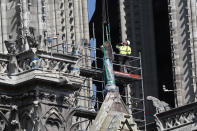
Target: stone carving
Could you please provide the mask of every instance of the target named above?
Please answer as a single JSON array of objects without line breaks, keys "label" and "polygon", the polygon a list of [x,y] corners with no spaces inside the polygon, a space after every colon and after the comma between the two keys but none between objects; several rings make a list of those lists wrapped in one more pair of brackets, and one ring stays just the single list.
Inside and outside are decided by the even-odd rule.
[{"label": "stone carving", "polygon": [[[157,114],[155,115],[157,128],[159,131],[168,130],[186,130],[191,130],[196,129],[195,126],[195,122],[197,118],[196,117],[196,106],[194,104],[197,104],[195,103],[193,104],[189,106],[177,108],[172,111],[170,110],[166,112],[164,113],[166,114]],[[194,125],[191,124],[194,123]],[[180,128],[181,127],[183,128]]]},{"label": "stone carving", "polygon": [[22,0],[18,3],[17,10],[17,15],[19,20],[19,24],[17,30],[18,28],[17,33],[17,39],[18,43],[21,43],[17,45],[19,50],[22,52],[25,51],[29,50],[30,48],[34,48],[38,46],[38,42],[39,44],[41,41],[42,36],[41,35],[36,37],[35,32],[36,29],[34,27],[30,27],[29,25],[30,21],[30,14],[29,16],[30,12],[29,10],[30,8],[30,4],[32,3],[25,1],[27,0]]},{"label": "stone carving", "polygon": [[38,43],[40,43],[42,38],[42,36],[37,36],[37,37],[36,39],[35,35],[34,31],[35,33],[35,28],[31,27],[29,28],[29,32],[26,37],[27,37],[27,40],[29,44],[30,48],[34,48],[38,47]]},{"label": "stone carving", "polygon": [[39,97],[42,101],[43,99],[48,100],[52,102],[54,102],[56,99],[56,95],[52,94],[44,93],[45,92],[41,92],[39,93]]},{"label": "stone carving", "polygon": [[71,93],[71,94],[63,96],[56,96],[55,94],[51,94],[42,92],[39,92],[39,97],[41,100],[45,100],[46,102],[46,100],[51,102],[55,102],[59,100],[60,100],[62,104],[69,106],[74,106],[75,104],[76,99],[74,94]]},{"label": "stone carving", "polygon": [[8,52],[9,54],[13,54],[12,55],[17,53],[16,45],[16,41],[13,39],[13,35],[11,33],[9,36],[9,40],[5,40],[5,44]]},{"label": "stone carving", "polygon": [[46,130],[47,131],[63,131],[67,128],[65,126],[65,122],[64,118],[60,112],[54,107],[52,108],[44,115],[43,119],[45,119],[45,125],[44,123]]},{"label": "stone carving", "polygon": [[41,56],[35,52],[37,52],[37,50],[36,48],[32,48],[32,52],[30,52],[26,54],[24,52],[24,54],[19,56],[18,60],[19,62],[20,72],[32,69],[33,67],[33,69],[37,68],[36,69],[40,68],[44,70],[50,70],[54,72],[58,72],[67,73],[69,72],[68,66],[72,64],[71,63],[63,61],[62,59],[56,58],[51,58],[51,57],[46,55]]},{"label": "stone carving", "polygon": [[[18,59],[19,67],[23,70],[20,72],[26,71],[31,69],[30,63],[31,61],[31,57],[28,55],[26,54],[23,56],[18,57]],[[24,57],[24,58],[23,59],[23,57]]]},{"label": "stone carving", "polygon": [[40,58],[38,59],[40,59],[40,63],[39,67],[47,70],[52,70],[61,72],[65,72],[64,73],[68,71],[68,67],[69,63],[68,63],[61,61],[54,60],[42,57]]},{"label": "stone carving", "polygon": [[28,130],[33,131],[34,127],[34,123],[30,115],[26,112],[25,111],[22,117],[21,125],[23,130]]},{"label": "stone carving", "polygon": [[16,105],[12,105],[11,107],[11,111],[10,118],[9,118],[11,122],[10,125],[11,123],[11,130],[16,131],[20,131],[20,127],[21,129],[18,117],[18,107]]},{"label": "stone carving", "polygon": [[13,74],[15,74],[19,72],[19,68],[16,56],[14,55],[10,55],[9,60],[8,71],[10,75]]},{"label": "stone carving", "polygon": [[7,62],[4,61],[0,61],[0,73],[6,73],[7,71],[8,66]]},{"label": "stone carving", "polygon": [[5,127],[5,125],[6,125],[4,120],[1,118],[0,119],[0,131],[4,131]]},{"label": "stone carving", "polygon": [[16,51],[17,53],[16,47],[16,43],[13,39],[11,33],[9,36],[9,40],[5,41],[5,44],[7,49],[10,56],[9,57],[8,72],[10,74],[14,74],[18,73],[20,69],[18,65],[18,62],[16,56]]},{"label": "stone carving", "polygon": [[20,119],[21,127],[22,129],[28,131],[33,131],[42,127],[42,126],[39,125],[40,121],[40,118],[39,120],[37,113],[40,112],[34,109],[36,108],[32,109],[34,108],[30,109],[26,109],[22,111],[24,112],[21,113],[21,121]]},{"label": "stone carving", "polygon": [[159,113],[167,111],[171,109],[169,106],[169,104],[163,101],[160,101],[159,99],[152,96],[147,96],[147,100],[151,100],[153,103],[153,105],[156,109],[156,113]]},{"label": "stone carving", "polygon": [[58,108],[54,107],[53,107],[48,111],[47,111],[45,115],[42,118],[42,122],[46,130],[47,131],[71,131],[71,127],[72,129],[72,131],[74,131],[73,128],[76,124],[73,124],[72,126],[72,122],[71,120],[73,119],[71,119],[75,112],[75,108],[71,108],[66,110],[65,114],[62,114],[59,110]]},{"label": "stone carving", "polygon": [[1,111],[0,112],[0,131],[5,131],[3,130],[7,127],[5,126],[10,126],[9,122],[8,118],[9,119],[10,112],[6,111],[8,112],[4,113]]},{"label": "stone carving", "polygon": [[5,95],[0,95],[0,102],[5,105],[9,103],[13,100],[12,97]]},{"label": "stone carving", "polygon": [[18,16],[19,22],[20,20],[19,24],[20,24],[18,28],[18,34],[17,32],[18,37],[17,40],[22,44],[18,45],[20,46],[20,51],[25,51],[29,50],[30,46],[29,48],[29,45],[27,37],[29,33],[29,15],[30,17],[29,13],[30,13],[28,8],[28,4],[26,0],[21,0],[18,5],[19,5]]},{"label": "stone carving", "polygon": [[29,131],[45,131],[44,128],[44,127],[41,121],[40,116],[41,114],[42,116],[41,110],[41,106],[39,102],[37,101],[33,101],[33,104],[25,107],[26,108],[22,110],[20,116],[19,116],[20,118],[20,122],[22,130]]},{"label": "stone carving", "polygon": [[63,98],[63,102],[64,104],[68,104],[70,106],[74,106],[76,103],[76,99],[75,94],[69,94],[68,96],[64,96]]},{"label": "stone carving", "polygon": [[82,59],[77,59],[79,58],[75,57],[76,61],[75,59],[76,62],[72,61],[74,62],[64,61],[61,57],[63,56],[59,56],[51,58],[49,54],[45,55],[38,53],[37,48],[31,48],[31,50],[18,54],[13,54],[15,51],[15,47],[13,46],[10,46],[10,43],[13,43],[14,46],[14,43],[15,42],[11,42],[7,41],[7,47],[9,51],[9,56],[7,55],[0,55],[0,56],[2,59],[0,61],[0,72],[3,73],[7,73],[8,70],[8,74],[11,75],[19,73],[33,69],[40,69],[48,71],[49,70],[53,72],[69,73],[73,76],[79,76],[80,72],[79,68],[81,63]]}]

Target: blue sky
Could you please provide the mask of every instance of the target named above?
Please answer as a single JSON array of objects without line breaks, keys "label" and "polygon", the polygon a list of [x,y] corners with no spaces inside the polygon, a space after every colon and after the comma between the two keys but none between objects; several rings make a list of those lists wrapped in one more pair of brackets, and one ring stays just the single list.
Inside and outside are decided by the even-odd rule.
[{"label": "blue sky", "polygon": [[95,10],[96,0],[88,0],[88,12],[89,16],[88,20],[90,21],[91,18]]}]

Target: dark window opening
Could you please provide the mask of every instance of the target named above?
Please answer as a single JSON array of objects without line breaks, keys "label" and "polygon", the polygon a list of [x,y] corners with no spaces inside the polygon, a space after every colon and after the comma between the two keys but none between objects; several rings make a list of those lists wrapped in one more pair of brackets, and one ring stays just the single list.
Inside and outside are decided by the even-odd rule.
[{"label": "dark window opening", "polygon": [[156,53],[157,64],[157,68],[159,95],[159,99],[164,101],[168,103],[172,106],[174,107],[174,96],[173,92],[164,92],[163,87],[164,85],[167,89],[172,90],[174,90],[173,83],[172,66],[171,51],[171,47],[169,29],[168,7],[168,3],[167,0],[153,0],[153,7],[154,21],[155,33]]}]

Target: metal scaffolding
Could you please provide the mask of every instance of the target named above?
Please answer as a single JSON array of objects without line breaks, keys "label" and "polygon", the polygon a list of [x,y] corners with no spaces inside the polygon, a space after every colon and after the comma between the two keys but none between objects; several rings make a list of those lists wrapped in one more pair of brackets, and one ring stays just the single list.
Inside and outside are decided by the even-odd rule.
[{"label": "metal scaffolding", "polygon": [[[84,78],[89,79],[90,83],[85,83],[80,90],[76,91],[76,96],[75,103],[78,108],[78,112],[75,114],[78,116],[90,119],[96,118],[95,117],[100,108],[105,96],[106,92],[104,88],[105,84],[105,79],[103,66],[103,56],[100,48],[91,47],[84,43],[83,45],[85,45],[82,52],[86,52],[84,54],[77,53],[74,55],[79,56],[82,62],[80,65],[80,75],[86,77]],[[140,130],[146,130],[146,120],[144,91],[143,86],[143,76],[141,58],[141,53],[138,57],[132,56],[123,56],[127,57],[129,62],[124,65],[120,65],[118,61],[119,54],[114,54],[115,59],[113,62],[115,77],[117,86],[119,86],[120,93],[122,98],[130,112],[133,116],[136,123],[137,123]],[[63,48],[65,54],[69,55],[73,55],[73,51],[67,52],[69,51]],[[55,49],[55,45],[51,47],[51,52],[59,50]],[[124,67],[124,72],[119,71],[120,66]],[[96,54],[91,56],[91,53],[85,54],[92,51]],[[97,53],[100,56],[96,56]],[[90,62],[92,64],[86,64]],[[73,49],[75,46],[73,44]]]}]

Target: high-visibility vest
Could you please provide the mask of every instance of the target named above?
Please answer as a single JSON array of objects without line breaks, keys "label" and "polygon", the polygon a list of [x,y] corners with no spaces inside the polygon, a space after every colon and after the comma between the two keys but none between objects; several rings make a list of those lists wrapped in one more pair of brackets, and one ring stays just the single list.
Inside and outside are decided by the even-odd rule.
[{"label": "high-visibility vest", "polygon": [[122,46],[116,45],[116,48],[119,49],[120,54],[123,55],[130,55],[131,53],[131,47],[129,46]]}]

